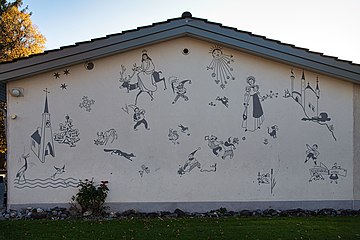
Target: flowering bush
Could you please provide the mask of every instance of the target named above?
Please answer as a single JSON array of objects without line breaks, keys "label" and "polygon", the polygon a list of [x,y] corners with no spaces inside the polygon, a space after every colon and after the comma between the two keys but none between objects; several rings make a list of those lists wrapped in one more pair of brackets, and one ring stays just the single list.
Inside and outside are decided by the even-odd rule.
[{"label": "flowering bush", "polygon": [[72,201],[74,201],[80,205],[82,213],[89,211],[96,215],[100,215],[103,214],[106,208],[103,206],[107,197],[108,191],[109,193],[109,188],[107,187],[108,181],[101,181],[101,185],[95,185],[93,179],[90,180],[86,179],[83,181],[80,180],[78,193],[74,196],[72,197]]}]

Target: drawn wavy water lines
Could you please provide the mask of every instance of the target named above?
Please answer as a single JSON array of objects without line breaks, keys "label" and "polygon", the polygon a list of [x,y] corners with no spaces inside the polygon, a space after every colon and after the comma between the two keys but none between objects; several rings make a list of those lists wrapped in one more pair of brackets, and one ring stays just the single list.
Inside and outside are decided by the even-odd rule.
[{"label": "drawn wavy water lines", "polygon": [[51,179],[53,178],[39,179],[31,179],[21,180],[15,179],[14,182],[14,187],[17,188],[21,189],[26,188],[74,188],[78,187],[79,183],[79,180],[71,177],[65,179],[63,178]]}]

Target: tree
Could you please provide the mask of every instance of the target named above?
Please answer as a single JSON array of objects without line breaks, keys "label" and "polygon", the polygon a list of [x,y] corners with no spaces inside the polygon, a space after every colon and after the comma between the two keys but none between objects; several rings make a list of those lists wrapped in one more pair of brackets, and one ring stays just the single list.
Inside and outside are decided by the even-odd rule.
[{"label": "tree", "polygon": [[30,18],[31,14],[27,12],[28,8],[26,7],[20,10],[19,10],[22,5],[22,0],[17,0],[10,2],[6,0],[0,0],[0,62],[10,61],[17,58],[26,57],[32,54],[40,53],[44,51],[45,47],[46,38],[41,34],[36,26],[32,24],[32,22]]}]

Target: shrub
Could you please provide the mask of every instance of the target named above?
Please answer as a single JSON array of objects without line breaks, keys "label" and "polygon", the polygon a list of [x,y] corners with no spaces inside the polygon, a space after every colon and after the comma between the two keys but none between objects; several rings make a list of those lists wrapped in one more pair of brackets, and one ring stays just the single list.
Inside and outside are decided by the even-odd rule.
[{"label": "shrub", "polygon": [[78,193],[74,196],[72,196],[72,201],[76,202],[81,208],[81,212],[83,213],[87,211],[91,211],[94,215],[102,215],[105,211],[106,208],[104,206],[105,201],[107,197],[108,191],[109,193],[109,188],[107,187],[108,181],[101,181],[101,185],[95,185],[95,184],[92,178],[91,180],[86,179],[84,181],[80,180]]}]

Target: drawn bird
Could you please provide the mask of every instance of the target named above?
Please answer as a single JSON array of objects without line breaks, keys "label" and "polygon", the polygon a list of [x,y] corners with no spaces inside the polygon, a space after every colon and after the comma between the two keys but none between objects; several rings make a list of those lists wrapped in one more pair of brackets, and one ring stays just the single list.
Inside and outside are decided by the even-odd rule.
[{"label": "drawn bird", "polygon": [[20,181],[22,177],[24,180],[24,182],[26,182],[25,173],[28,167],[28,163],[27,159],[29,156],[29,154],[26,155],[22,154],[21,158],[25,159],[24,160],[24,164],[18,171],[16,175],[17,180],[18,178],[18,184]]},{"label": "drawn bird", "polygon": [[187,127],[181,124],[179,124],[178,127],[180,127],[182,133],[187,133],[188,137],[190,134],[189,132],[188,134],[189,127]]},{"label": "drawn bird", "polygon": [[55,177],[57,174],[61,174],[65,172],[65,163],[64,166],[61,168],[59,168],[55,166],[54,167],[56,171],[52,176],[52,178],[56,178]]},{"label": "drawn bird", "polygon": [[181,124],[177,125],[180,127],[182,132],[186,132],[188,129],[188,127],[186,127]]}]

